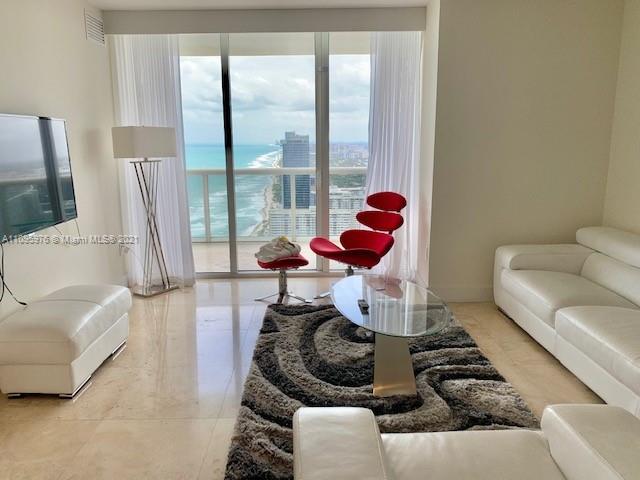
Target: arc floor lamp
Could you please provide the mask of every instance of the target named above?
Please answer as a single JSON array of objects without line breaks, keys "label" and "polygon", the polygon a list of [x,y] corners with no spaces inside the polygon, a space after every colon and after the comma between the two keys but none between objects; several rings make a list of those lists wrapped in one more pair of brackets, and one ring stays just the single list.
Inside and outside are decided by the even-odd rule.
[{"label": "arc floor lamp", "polygon": [[[162,158],[176,157],[176,145],[175,128],[167,127],[125,126],[112,128],[114,158],[128,158],[134,169],[146,217],[146,234],[142,248],[143,256],[142,260],[143,274],[142,285],[137,285],[132,288],[133,293],[140,296],[148,297],[176,289],[177,285],[172,284],[168,272],[158,227],[157,210],[159,167]],[[157,271],[158,275],[153,274]]]}]

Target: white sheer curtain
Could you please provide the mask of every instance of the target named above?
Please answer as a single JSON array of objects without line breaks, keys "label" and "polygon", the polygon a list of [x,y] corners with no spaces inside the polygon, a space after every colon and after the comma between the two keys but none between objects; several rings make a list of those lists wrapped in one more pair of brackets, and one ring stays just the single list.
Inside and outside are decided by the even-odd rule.
[{"label": "white sheer curtain", "polygon": [[[157,208],[158,229],[171,281],[187,287],[194,283],[194,268],[187,197],[180,86],[178,37],[174,35],[117,35],[110,38],[116,126],[163,126],[175,128],[177,139],[177,157],[164,159],[160,163]],[[140,241],[127,256],[129,284],[134,285],[142,283],[142,256],[141,249],[146,233],[146,220],[133,167],[126,160],[113,160],[120,162],[120,184],[123,227],[125,234],[139,235]]]},{"label": "white sheer curtain", "polygon": [[418,274],[418,257],[425,249],[418,246],[419,230],[420,130],[421,96],[421,58],[422,32],[376,32],[371,34],[371,85],[369,131],[369,158],[366,188],[366,195],[381,191],[392,191],[405,195],[408,207],[402,212],[405,220],[404,226],[394,233],[395,245],[374,271],[394,277],[416,281]]}]

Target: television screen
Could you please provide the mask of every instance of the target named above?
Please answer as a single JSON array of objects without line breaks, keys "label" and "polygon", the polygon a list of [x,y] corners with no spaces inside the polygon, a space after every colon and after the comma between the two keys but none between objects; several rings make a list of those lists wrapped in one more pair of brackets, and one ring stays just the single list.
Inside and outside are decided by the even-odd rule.
[{"label": "television screen", "polygon": [[16,236],[33,232],[77,217],[75,199],[65,124],[63,120],[26,116],[0,115],[0,240],[4,241]]}]

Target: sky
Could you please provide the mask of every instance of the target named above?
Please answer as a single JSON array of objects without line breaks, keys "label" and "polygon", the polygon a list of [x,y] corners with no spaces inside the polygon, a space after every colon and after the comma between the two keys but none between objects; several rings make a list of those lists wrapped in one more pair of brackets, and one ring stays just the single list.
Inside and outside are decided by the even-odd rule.
[{"label": "sky", "polygon": [[[230,75],[234,144],[272,144],[283,138],[285,131],[295,131],[299,134],[309,134],[311,143],[315,142],[315,61],[312,55],[289,55],[281,56],[230,57]],[[203,143],[222,144],[224,140],[223,133],[220,57],[181,57],[181,73],[183,116],[186,144]],[[368,55],[332,55],[330,59],[330,142],[366,142],[368,135],[369,87],[370,68]]]}]

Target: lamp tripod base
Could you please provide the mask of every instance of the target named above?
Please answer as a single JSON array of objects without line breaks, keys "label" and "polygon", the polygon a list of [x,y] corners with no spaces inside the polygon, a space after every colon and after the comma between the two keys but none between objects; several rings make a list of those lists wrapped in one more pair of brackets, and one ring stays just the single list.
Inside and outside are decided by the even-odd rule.
[{"label": "lamp tripod base", "polygon": [[[161,243],[156,211],[157,207],[158,181],[160,160],[145,160],[132,161],[139,187],[142,201],[146,214],[147,229],[143,247],[143,272],[142,285],[137,285],[132,288],[133,294],[142,297],[152,297],[178,288],[178,286],[171,283]],[[160,278],[161,284],[157,284],[154,278],[154,271],[156,270]]]},{"label": "lamp tripod base", "polygon": [[136,285],[130,289],[134,295],[147,298],[162,294],[180,288],[176,285],[171,285],[167,287],[160,285],[145,287]]}]

